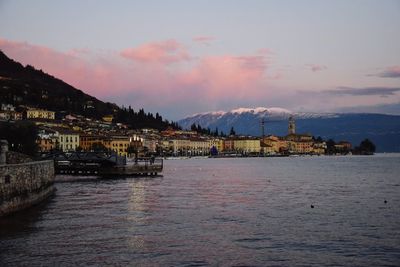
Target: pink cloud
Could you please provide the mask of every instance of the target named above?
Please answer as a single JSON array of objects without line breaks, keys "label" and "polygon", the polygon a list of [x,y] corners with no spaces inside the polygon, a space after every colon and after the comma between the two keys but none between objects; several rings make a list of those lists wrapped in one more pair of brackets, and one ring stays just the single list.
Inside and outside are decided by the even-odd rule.
[{"label": "pink cloud", "polygon": [[221,98],[229,99],[233,98],[250,97],[255,97],[255,95],[260,88],[259,84],[265,79],[266,63],[264,57],[258,56],[239,56],[226,55],[222,56],[215,56],[202,58],[196,66],[189,72],[181,77],[184,82],[191,85],[192,87],[201,88],[201,94],[210,100],[217,101]]},{"label": "pink cloud", "polygon": [[[268,68],[267,52],[261,54],[257,52],[249,55],[221,55],[202,57],[196,60],[186,50],[183,45],[173,40],[145,44],[139,47],[126,49],[119,52],[102,53],[98,54],[86,49],[75,49],[64,52],[57,51],[53,49],[23,42],[17,42],[0,39],[0,48],[10,57],[24,64],[29,64],[59,78],[81,90],[87,93],[105,100],[111,100],[124,105],[131,105],[136,108],[144,107],[150,109],[157,110],[173,106],[178,109],[183,102],[187,105],[206,105],[212,103],[258,99],[267,96],[269,90],[265,90],[267,82],[271,79],[267,72]],[[171,63],[177,64],[178,68],[170,68]],[[186,64],[190,58],[190,65]]]},{"label": "pink cloud", "polygon": [[111,88],[121,83],[121,81],[118,77],[118,73],[124,73],[123,66],[106,57],[97,57],[89,50],[71,50],[67,52],[62,52],[46,47],[37,45],[33,45],[26,42],[16,42],[3,39],[0,39],[0,47],[7,55],[15,60],[25,64],[33,65],[35,68],[40,69],[90,94],[99,97],[106,96]]},{"label": "pink cloud", "polygon": [[69,55],[73,56],[77,56],[82,54],[86,55],[90,53],[90,50],[86,48],[74,48],[70,50],[66,53]]},{"label": "pink cloud", "polygon": [[213,41],[215,40],[215,38],[211,36],[197,36],[193,38],[193,41],[201,44],[208,45]]},{"label": "pink cloud", "polygon": [[327,69],[327,66],[323,65],[315,64],[307,64],[306,66],[313,72],[315,72],[322,71]]},{"label": "pink cloud", "polygon": [[190,60],[190,57],[183,45],[174,40],[173,39],[161,42],[148,43],[135,48],[129,48],[124,50],[120,52],[120,55],[125,58],[140,62],[161,63],[167,64]]}]

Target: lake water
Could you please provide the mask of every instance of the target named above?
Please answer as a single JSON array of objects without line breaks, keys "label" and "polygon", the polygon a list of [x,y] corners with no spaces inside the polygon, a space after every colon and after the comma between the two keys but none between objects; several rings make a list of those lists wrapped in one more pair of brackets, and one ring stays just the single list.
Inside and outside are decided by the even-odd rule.
[{"label": "lake water", "polygon": [[34,208],[0,220],[0,266],[186,266],[400,266],[400,155],[389,155],[363,156],[212,159],[166,160],[163,177],[149,178],[132,178],[112,180],[85,179],[81,181],[72,181],[67,177],[58,178],[56,194],[48,201]]}]

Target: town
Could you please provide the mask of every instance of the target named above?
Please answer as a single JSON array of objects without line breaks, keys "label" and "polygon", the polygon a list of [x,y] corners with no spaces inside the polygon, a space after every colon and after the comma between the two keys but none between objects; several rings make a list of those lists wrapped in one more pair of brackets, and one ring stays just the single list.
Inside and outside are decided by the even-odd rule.
[{"label": "town", "polygon": [[1,104],[0,121],[6,121],[10,123],[18,121],[29,121],[37,126],[38,130],[36,141],[38,152],[43,153],[58,151],[66,152],[77,151],[103,151],[114,152],[120,156],[132,158],[156,156],[161,157],[234,157],[267,156],[310,155],[339,154],[352,154],[352,144],[344,140],[336,143],[332,140],[325,141],[320,137],[316,138],[308,133],[296,134],[296,124],[294,118],[290,117],[288,121],[288,132],[287,136],[264,135],[264,119],[260,124],[261,137],[236,135],[233,127],[228,135],[210,131],[196,131],[200,126],[193,125],[191,130],[174,129],[170,127],[162,131],[147,128],[139,129],[132,129],[127,125],[114,121],[113,115],[105,116],[100,120],[72,114],[57,114],[53,111],[23,106],[17,108],[10,104]]}]

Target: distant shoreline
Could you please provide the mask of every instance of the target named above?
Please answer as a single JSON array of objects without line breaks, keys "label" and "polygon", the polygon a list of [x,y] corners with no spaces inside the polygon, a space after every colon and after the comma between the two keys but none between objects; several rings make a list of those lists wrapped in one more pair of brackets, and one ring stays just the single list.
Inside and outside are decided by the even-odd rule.
[{"label": "distant shoreline", "polygon": [[164,160],[179,160],[200,159],[242,159],[249,158],[247,159],[254,158],[282,158],[313,157],[351,157],[364,156],[362,157],[369,156],[383,156],[400,155],[400,152],[378,152],[380,153],[376,153],[369,155],[348,154],[346,155],[312,155],[306,154],[302,155],[298,155],[276,156],[238,156],[234,157],[230,156],[220,156],[214,157],[208,156],[204,156],[184,157],[186,156],[180,157],[163,157]]}]

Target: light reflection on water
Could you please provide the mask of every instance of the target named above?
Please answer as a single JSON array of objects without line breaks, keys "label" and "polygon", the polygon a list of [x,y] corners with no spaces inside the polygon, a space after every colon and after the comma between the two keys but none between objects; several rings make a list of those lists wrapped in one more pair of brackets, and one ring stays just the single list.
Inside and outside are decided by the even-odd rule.
[{"label": "light reflection on water", "polygon": [[0,266],[94,265],[175,266],[231,265],[319,266],[323,265],[344,266],[367,266],[400,265],[400,155],[382,155],[372,157],[315,157],[244,159],[206,159],[165,161],[164,177],[150,178],[133,178],[110,180],[86,179],[82,181],[69,181],[67,176],[59,179],[64,181],[56,184],[58,190],[55,196],[45,203],[30,210],[0,220]]}]

